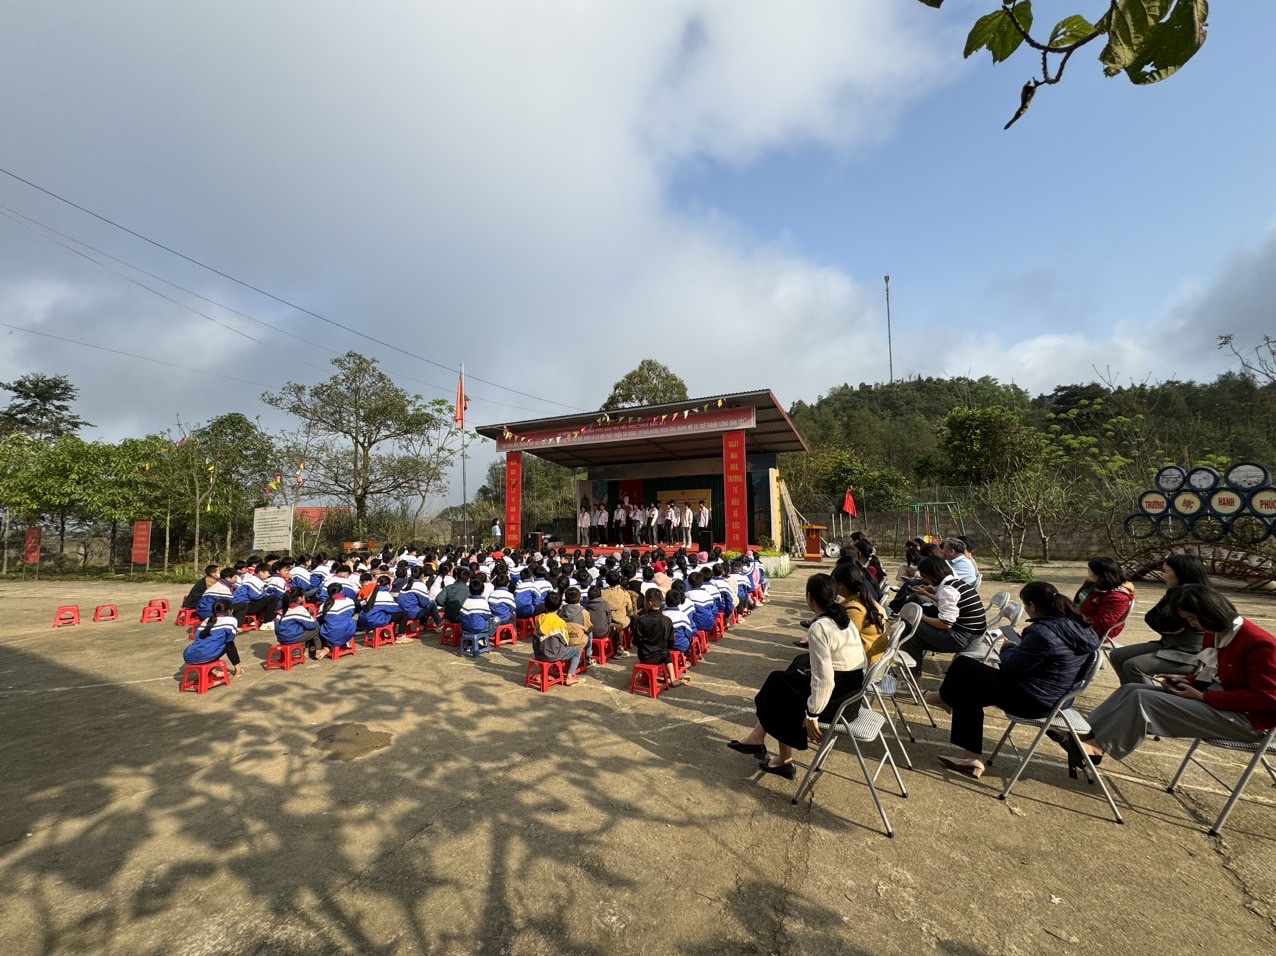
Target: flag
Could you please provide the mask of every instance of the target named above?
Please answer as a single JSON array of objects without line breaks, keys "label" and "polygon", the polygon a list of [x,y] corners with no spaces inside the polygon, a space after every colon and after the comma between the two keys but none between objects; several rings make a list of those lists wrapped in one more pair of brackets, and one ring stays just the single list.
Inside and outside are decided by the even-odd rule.
[{"label": "flag", "polygon": [[468,403],[465,393],[464,384],[464,369],[462,364],[459,377],[457,393],[455,403],[455,422],[458,428],[464,429],[465,425],[465,413]]},{"label": "flag", "polygon": [[842,510],[846,512],[853,517],[858,517],[858,512],[855,500],[853,496],[851,488],[848,487],[846,491]]}]

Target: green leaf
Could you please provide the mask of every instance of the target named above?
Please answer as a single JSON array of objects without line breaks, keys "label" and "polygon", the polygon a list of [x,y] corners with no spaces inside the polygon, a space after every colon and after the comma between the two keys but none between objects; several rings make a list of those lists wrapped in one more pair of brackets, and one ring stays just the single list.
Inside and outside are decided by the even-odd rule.
[{"label": "green leaf", "polygon": [[[963,56],[967,58],[981,49],[988,49],[995,64],[1004,61],[1016,51],[1023,41],[1023,37],[1004,7],[979,19],[969,33]],[[1014,17],[1025,32],[1031,29],[1033,18],[1030,0],[1023,0],[1012,7]]]},{"label": "green leaf", "polygon": [[1109,42],[1100,55],[1106,75],[1113,76],[1124,71],[1133,83],[1143,85],[1159,82],[1173,74],[1201,48],[1206,38],[1207,0],[1117,0],[1108,15]]},{"label": "green leaf", "polygon": [[1074,15],[1065,18],[1057,23],[1053,29],[1047,45],[1054,47],[1067,46],[1085,39],[1095,33],[1096,28],[1084,16]]}]

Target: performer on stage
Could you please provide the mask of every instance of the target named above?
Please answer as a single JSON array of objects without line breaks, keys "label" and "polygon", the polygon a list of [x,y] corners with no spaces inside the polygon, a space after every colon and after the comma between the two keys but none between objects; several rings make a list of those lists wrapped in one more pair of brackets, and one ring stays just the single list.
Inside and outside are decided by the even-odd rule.
[{"label": "performer on stage", "polygon": [[625,542],[627,519],[627,513],[626,508],[623,502],[619,502],[613,514],[613,528],[611,538],[611,544],[623,545]]},{"label": "performer on stage", "polygon": [[584,546],[588,546],[591,542],[592,517],[589,508],[582,503],[577,522],[577,544]]},{"label": "performer on stage", "polygon": [[607,544],[608,526],[608,516],[605,504],[601,502],[597,505],[593,518],[593,523],[595,540],[594,543],[601,546]]},{"label": "performer on stage", "polygon": [[666,544],[674,544],[674,537],[673,539],[675,525],[677,518],[677,510],[672,500],[666,507],[664,512],[663,533],[662,541]]},{"label": "performer on stage", "polygon": [[681,512],[682,539],[684,546],[690,548],[692,542],[693,524],[694,516],[689,502],[684,502]]}]

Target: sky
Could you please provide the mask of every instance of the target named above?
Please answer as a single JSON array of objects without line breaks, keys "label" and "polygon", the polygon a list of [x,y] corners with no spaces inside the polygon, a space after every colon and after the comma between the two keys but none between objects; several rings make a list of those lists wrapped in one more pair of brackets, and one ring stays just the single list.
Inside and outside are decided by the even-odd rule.
[{"label": "sky", "polygon": [[[409,391],[451,400],[464,362],[474,426],[598,407],[615,380],[649,356],[673,368],[696,397],[770,387],[784,404],[889,375],[883,275],[890,274],[894,376],[988,374],[1038,392],[1074,382],[1213,378],[1237,363],[1215,343],[1226,332],[1247,344],[1276,331],[1276,126],[1263,84],[1241,78],[1242,65],[1263,61],[1276,26],[1276,4],[1214,5],[1208,43],[1178,75],[1147,89],[1106,77],[1084,49],[1014,128],[1002,130],[1036,61],[1022,53],[1004,65],[961,55],[966,30],[991,4],[950,0],[940,12],[912,0],[607,0],[337,2],[288,0],[203,4],[10,1],[0,42],[0,168],[159,244],[155,245],[0,173],[0,382],[34,371],[71,377],[92,436],[113,440],[241,410],[272,428],[289,424],[259,398],[285,381],[316,382],[331,374],[330,358],[352,348],[374,357]],[[1099,6],[1098,0],[1039,0],[1038,23]]]}]

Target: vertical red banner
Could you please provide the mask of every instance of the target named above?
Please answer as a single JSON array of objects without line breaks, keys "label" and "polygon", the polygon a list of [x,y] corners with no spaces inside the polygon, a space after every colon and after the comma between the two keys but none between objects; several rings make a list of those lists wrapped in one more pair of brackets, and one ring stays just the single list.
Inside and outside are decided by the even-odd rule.
[{"label": "vertical red banner", "polygon": [[519,548],[522,534],[521,511],[522,496],[523,462],[522,452],[507,452],[506,467],[505,523],[505,547],[513,549]]},{"label": "vertical red banner", "polygon": [[37,526],[28,528],[25,535],[24,544],[24,564],[29,565],[38,565],[40,560],[41,546],[41,528]]},{"label": "vertical red banner", "polygon": [[728,431],[723,437],[725,528],[725,545],[727,550],[742,552],[748,548],[747,480],[745,433],[741,431]]},{"label": "vertical red banner", "polygon": [[137,521],[133,527],[133,535],[131,551],[131,563],[145,565],[149,563],[152,525],[151,521]]}]

